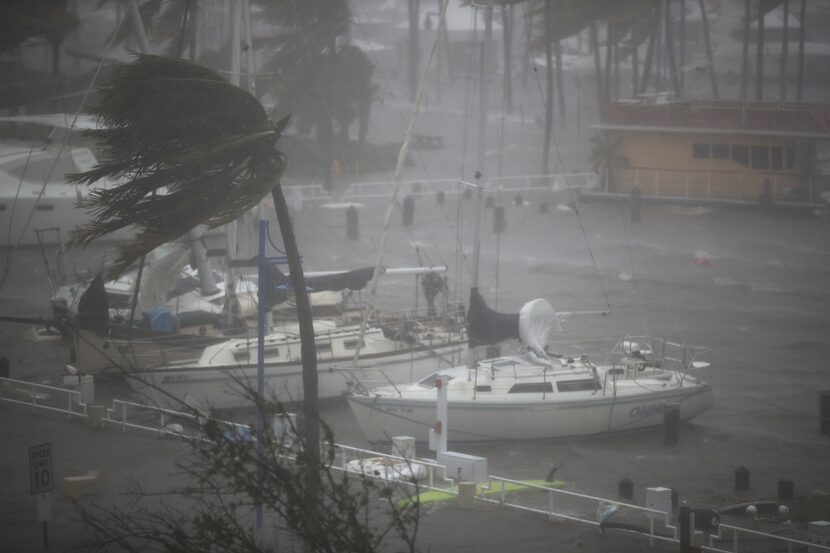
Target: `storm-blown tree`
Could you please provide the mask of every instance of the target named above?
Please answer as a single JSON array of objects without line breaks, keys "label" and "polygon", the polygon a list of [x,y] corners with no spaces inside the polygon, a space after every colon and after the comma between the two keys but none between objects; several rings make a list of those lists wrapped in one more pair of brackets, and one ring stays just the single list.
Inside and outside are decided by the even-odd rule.
[{"label": "storm-blown tree", "polygon": [[52,50],[52,68],[54,76],[59,73],[60,61],[60,47],[66,36],[78,27],[79,21],[78,17],[68,9],[68,4],[66,0],[6,0],[0,3],[0,55],[15,49],[23,42],[33,37],[41,36],[46,38],[49,42]]},{"label": "storm-blown tree", "polygon": [[272,122],[254,96],[230,84],[212,70],[187,61],[140,54],[134,62],[117,66],[108,82],[99,87],[99,104],[90,112],[98,118],[102,128],[88,132],[104,149],[99,165],[88,171],[71,177],[71,182],[91,184],[105,177],[125,180],[120,186],[93,191],[81,205],[93,214],[93,219],[70,236],[69,245],[85,244],[120,229],[135,228],[135,237],[121,248],[110,277],[122,271],[132,262],[162,244],[182,236],[197,225],[204,224],[212,228],[229,223],[259,203],[270,192],[282,234],[296,299],[301,341],[306,444],[319,443],[319,416],[316,357],[312,319],[300,258],[287,205],[279,183],[287,158],[276,146],[288,119]]},{"label": "storm-blown tree", "polygon": [[[387,550],[394,543],[396,551],[414,552],[420,511],[415,495],[418,490],[415,480],[399,482],[377,478],[368,468],[353,467],[351,473],[333,468],[337,463],[332,433],[326,427],[322,457],[315,457],[302,437],[296,438],[294,430],[279,404],[262,401],[249,389],[249,399],[270,418],[278,416],[285,422],[288,432],[276,431],[259,432],[254,440],[248,428],[231,425],[210,417],[205,418],[189,439],[189,453],[177,461],[178,473],[169,489],[148,489],[135,485],[127,505],[77,505],[88,531],[83,544],[93,551],[174,552],[252,553],[299,550],[314,553],[371,553]],[[308,489],[306,474],[312,470],[320,475],[319,491]],[[263,508],[263,532],[253,530],[257,507]],[[412,467],[403,463],[398,474],[408,474]]]}]

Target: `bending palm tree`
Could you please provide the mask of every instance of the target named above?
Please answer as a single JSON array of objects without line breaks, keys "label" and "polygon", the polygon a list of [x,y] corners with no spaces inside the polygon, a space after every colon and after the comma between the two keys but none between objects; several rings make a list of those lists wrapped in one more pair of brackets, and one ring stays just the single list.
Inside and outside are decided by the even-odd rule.
[{"label": "bending palm tree", "polygon": [[100,104],[90,112],[98,117],[104,128],[88,132],[105,148],[101,163],[89,171],[69,177],[72,182],[90,184],[104,177],[122,178],[127,181],[118,187],[92,192],[81,205],[95,214],[93,220],[70,236],[69,245],[86,244],[109,233],[127,227],[136,228],[136,238],[121,248],[120,255],[110,272],[114,277],[137,259],[162,244],[179,237],[198,224],[206,224],[212,228],[229,223],[253,207],[270,192],[283,238],[296,299],[302,347],[306,444],[317,458],[319,438],[316,354],[311,313],[295,238],[279,179],[286,165],[286,156],[275,147],[288,118],[272,123],[255,97],[230,84],[212,70],[187,61],[140,54],[135,62],[118,66],[109,82],[99,88]]}]

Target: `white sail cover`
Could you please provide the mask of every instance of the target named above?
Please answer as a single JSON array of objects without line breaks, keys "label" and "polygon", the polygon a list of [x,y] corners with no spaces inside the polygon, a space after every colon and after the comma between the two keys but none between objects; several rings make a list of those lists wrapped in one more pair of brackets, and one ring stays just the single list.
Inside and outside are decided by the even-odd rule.
[{"label": "white sail cover", "polygon": [[182,268],[189,262],[190,250],[189,244],[182,241],[178,241],[164,244],[147,254],[140,284],[136,312],[141,313],[151,308],[162,306],[166,303],[168,294],[174,287],[181,275]]},{"label": "white sail cover", "polygon": [[547,364],[551,361],[545,352],[544,347],[553,331],[560,331],[561,327],[555,310],[546,299],[536,299],[524,304],[519,313],[519,333],[521,341],[527,348],[529,354],[534,361]]}]

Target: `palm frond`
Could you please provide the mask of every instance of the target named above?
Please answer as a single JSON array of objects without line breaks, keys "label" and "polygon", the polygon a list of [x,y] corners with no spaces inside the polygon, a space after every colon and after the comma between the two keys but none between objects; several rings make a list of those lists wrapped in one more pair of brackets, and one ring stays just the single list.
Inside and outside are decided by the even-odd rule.
[{"label": "palm frond", "polygon": [[122,249],[112,271],[116,275],[139,257],[165,242],[177,238],[199,223],[215,227],[232,221],[257,204],[277,182],[286,164],[286,157],[275,147],[287,120],[272,123],[257,100],[248,93],[228,83],[215,72],[191,62],[141,54],[134,62],[117,67],[111,79],[99,89],[100,102],[92,111],[103,127],[86,133],[99,142],[103,150],[99,164],[88,171],[68,176],[71,182],[91,184],[103,178],[123,179],[123,184],[91,193],[80,205],[93,215],[93,220],[70,235],[69,245],[85,244],[117,230],[135,226],[136,237]]}]

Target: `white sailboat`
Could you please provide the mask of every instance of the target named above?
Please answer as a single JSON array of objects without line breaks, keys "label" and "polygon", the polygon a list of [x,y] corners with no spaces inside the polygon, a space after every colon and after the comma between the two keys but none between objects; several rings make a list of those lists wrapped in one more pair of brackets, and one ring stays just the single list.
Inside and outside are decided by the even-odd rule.
[{"label": "white sailboat", "polygon": [[411,436],[427,442],[436,417],[438,386],[447,387],[447,440],[455,441],[540,440],[584,436],[641,429],[661,425],[665,410],[679,410],[679,419],[685,422],[712,407],[713,395],[710,387],[694,375],[695,371],[709,366],[707,350],[646,337],[626,337],[619,341],[607,359],[597,365],[585,355],[572,357],[540,348],[550,327],[542,331],[542,336],[532,334],[534,328],[545,327],[553,312],[545,300],[533,300],[522,309],[519,323],[525,349],[523,353],[480,361],[472,366],[460,366],[437,371],[420,380],[404,386],[389,385],[350,395],[347,401],[366,437],[373,442],[387,442],[394,436]]},{"label": "white sailboat", "polygon": [[[421,377],[441,366],[451,366],[465,349],[466,337],[462,320],[453,328],[448,327],[445,321],[436,320],[433,326],[424,321],[412,327],[406,336],[393,335],[379,326],[370,326],[363,334],[359,358],[355,363],[355,351],[361,342],[360,325],[337,326],[329,321],[315,321],[315,343],[317,348],[318,390],[320,399],[340,397],[352,389],[386,383],[404,383]],[[245,386],[255,386],[257,379],[257,337],[247,337],[228,340],[206,347],[197,361],[174,362],[155,367],[146,367],[131,374],[128,381],[136,391],[159,403],[183,401],[190,396],[205,404],[218,409],[250,405],[251,401],[244,393]],[[303,399],[302,368],[299,333],[295,323],[294,328],[287,325],[277,327],[265,336],[264,365],[265,397],[283,402],[295,402]]]}]

